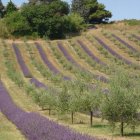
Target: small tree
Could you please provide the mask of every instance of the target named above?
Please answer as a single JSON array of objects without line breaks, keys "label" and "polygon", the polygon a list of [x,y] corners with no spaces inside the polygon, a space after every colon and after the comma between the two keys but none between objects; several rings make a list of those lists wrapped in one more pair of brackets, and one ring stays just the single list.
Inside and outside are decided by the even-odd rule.
[{"label": "small tree", "polygon": [[81,101],[82,97],[82,96],[85,86],[84,84],[79,81],[72,81],[70,84],[69,86],[68,84],[70,97],[69,104],[69,110],[71,113],[71,115],[72,125],[74,121],[74,113],[77,112],[81,111],[82,106],[81,108],[82,102],[81,103],[82,99]]},{"label": "small tree", "polygon": [[121,135],[123,136],[124,134],[124,124],[133,124],[133,126],[136,119],[137,121],[137,112],[139,108],[139,99],[140,101],[139,95],[136,89],[136,87],[133,80],[130,79],[128,74],[122,71],[118,71],[112,79],[110,83],[109,93],[107,94],[105,94],[105,98],[103,104],[102,103],[102,108],[103,118],[107,119],[114,127],[116,122],[120,122]]},{"label": "small tree", "polygon": [[46,110],[45,109],[49,110],[49,115],[51,115],[51,110],[56,109],[57,104],[57,100],[55,99],[57,99],[57,95],[55,93],[57,92],[52,89],[47,89],[49,90],[43,90],[41,91],[39,99],[40,99],[39,105],[42,107],[42,110]]},{"label": "small tree", "polygon": [[101,90],[100,91],[99,87],[97,87],[93,90],[89,89],[86,91],[85,89],[82,96],[81,107],[83,111],[87,111],[90,112],[90,124],[92,127],[93,123],[93,112],[97,111],[98,110],[99,110],[100,105],[102,97]]},{"label": "small tree", "polygon": [[12,13],[13,12],[17,11],[18,10],[15,4],[10,0],[7,5],[6,8],[6,13],[7,15]]}]

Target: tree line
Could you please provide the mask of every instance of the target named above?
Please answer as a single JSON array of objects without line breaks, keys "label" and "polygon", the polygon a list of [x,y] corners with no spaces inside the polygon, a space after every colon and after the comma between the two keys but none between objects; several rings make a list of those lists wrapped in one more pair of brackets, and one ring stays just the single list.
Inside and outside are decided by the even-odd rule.
[{"label": "tree line", "polygon": [[3,6],[1,0],[0,1],[0,17],[2,18],[1,23],[2,21],[1,25],[5,26],[7,35],[9,34],[15,36],[31,36],[44,37],[52,39],[59,38],[64,38],[68,35],[72,34],[73,33],[79,33],[84,29],[86,28],[88,24],[100,23],[107,22],[112,15],[111,12],[110,12],[106,10],[104,5],[97,2],[99,1],[95,0],[73,0],[71,5],[70,5],[66,2],[59,0],[31,0],[27,3],[23,3],[21,7],[17,8],[17,6],[10,0],[6,6]]}]

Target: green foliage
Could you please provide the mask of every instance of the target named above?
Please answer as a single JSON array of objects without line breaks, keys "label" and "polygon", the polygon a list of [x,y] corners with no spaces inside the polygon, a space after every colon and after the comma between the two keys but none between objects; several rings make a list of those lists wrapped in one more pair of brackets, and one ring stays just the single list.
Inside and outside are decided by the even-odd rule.
[{"label": "green foliage", "polygon": [[71,13],[70,15],[66,16],[65,17],[65,24],[64,24],[66,27],[66,32],[70,33],[77,32],[78,32],[84,29],[85,27],[84,19],[79,15],[75,13]]},{"label": "green foliage", "polygon": [[22,14],[26,19],[30,26],[32,32],[37,32],[40,37],[47,36],[50,38],[60,38],[64,37],[64,31],[65,31],[63,27],[64,23],[64,16],[68,14],[69,10],[69,7],[67,3],[66,2],[58,1],[54,1],[47,5],[46,4],[34,5],[28,5],[23,7],[21,12]]},{"label": "green foliage", "polygon": [[123,137],[123,133],[124,123],[125,123],[129,125],[135,125],[135,123],[133,123],[137,121],[137,116],[138,110],[140,106],[139,105],[140,99],[136,86],[127,73],[123,72],[119,70],[115,75],[113,79],[111,80],[109,92],[108,94],[105,94],[105,98],[104,102],[102,106],[103,117],[108,120],[113,125],[115,125],[116,122],[120,122],[121,124],[121,134]]},{"label": "green foliage", "polygon": [[97,0],[73,0],[72,3],[72,12],[80,14],[85,20],[88,23],[100,23],[104,21],[108,21],[108,19],[112,17],[112,16],[111,12],[110,12],[106,10],[105,11],[105,7],[104,5],[97,2]]},{"label": "green foliage", "polygon": [[30,31],[30,28],[28,22],[27,22],[25,17],[23,16],[22,15],[20,12],[12,12],[12,13],[6,16],[4,20],[6,24],[6,26],[8,30],[8,32],[12,34],[13,35],[17,35],[19,34],[24,35],[28,33],[29,35]]},{"label": "green foliage", "polygon": [[50,110],[55,109],[56,109],[57,103],[57,95],[54,94],[57,92],[52,89],[47,89],[49,90],[41,90],[41,92],[39,94],[39,103],[38,103],[40,107],[42,107],[43,110],[46,109]]},{"label": "green foliage", "polygon": [[6,14],[6,15],[11,14],[13,12],[17,11],[17,8],[15,4],[10,0],[7,5],[6,8],[6,12],[5,10]]},{"label": "green foliage", "polygon": [[0,37],[3,38],[7,38],[11,35],[10,34],[6,25],[5,21],[2,19],[0,21]]},{"label": "green foliage", "polygon": [[[6,24],[6,29],[8,29],[9,34],[10,34],[17,37],[22,36],[29,36],[54,39],[59,38],[65,38],[66,35],[74,32],[79,32],[83,29],[84,25],[84,21],[80,16],[76,14],[72,14],[68,15],[69,13],[69,7],[68,3],[65,2],[60,0],[54,0],[52,1],[33,1],[28,4],[23,5],[18,12],[16,7],[12,2],[12,1],[9,2],[6,8],[6,15],[4,19],[4,23]],[[35,4],[31,4],[32,2],[34,3],[35,2]]]},{"label": "green foliage", "polygon": [[128,25],[133,26],[140,25],[140,20],[132,19],[130,20],[124,20],[124,23]]},{"label": "green foliage", "polygon": [[47,4],[51,2],[55,1],[57,0],[29,0],[29,4],[33,5],[37,4],[41,4],[42,3]]}]

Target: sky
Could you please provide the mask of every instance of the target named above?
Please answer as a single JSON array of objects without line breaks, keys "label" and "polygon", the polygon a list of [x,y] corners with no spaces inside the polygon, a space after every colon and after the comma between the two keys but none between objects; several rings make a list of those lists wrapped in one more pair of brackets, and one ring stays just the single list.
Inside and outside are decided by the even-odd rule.
[{"label": "sky", "polygon": [[[103,3],[106,7],[106,9],[112,12],[113,16],[111,19],[112,20],[130,19],[140,19],[140,0],[97,0],[101,3]],[[19,6],[21,4],[24,2],[27,2],[27,0],[12,0],[15,4]],[[10,0],[2,0],[2,1],[4,5]],[[71,0],[70,0],[66,0],[64,1],[71,2]]]}]

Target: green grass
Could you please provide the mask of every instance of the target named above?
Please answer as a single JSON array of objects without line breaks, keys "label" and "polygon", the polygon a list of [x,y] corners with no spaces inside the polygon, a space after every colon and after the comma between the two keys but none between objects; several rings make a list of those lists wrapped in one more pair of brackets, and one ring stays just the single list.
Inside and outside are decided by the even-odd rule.
[{"label": "green grass", "polygon": [[8,120],[7,120],[5,116],[0,112],[0,140],[25,140],[25,138],[16,127],[14,124],[13,124]]}]

